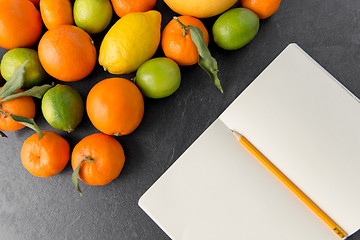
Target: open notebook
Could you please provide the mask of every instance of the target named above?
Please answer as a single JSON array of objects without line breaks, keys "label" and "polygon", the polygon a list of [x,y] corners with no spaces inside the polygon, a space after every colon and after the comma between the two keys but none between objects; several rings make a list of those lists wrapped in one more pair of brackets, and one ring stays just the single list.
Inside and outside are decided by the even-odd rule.
[{"label": "open notebook", "polygon": [[360,101],[319,65],[296,44],[290,44],[181,156],[156,182],[139,200],[139,205],[172,239],[211,240],[264,240],[339,240],[339,236],[315,214],[245,148],[236,140],[231,131],[233,129],[241,133],[349,235],[355,233],[360,227]]}]

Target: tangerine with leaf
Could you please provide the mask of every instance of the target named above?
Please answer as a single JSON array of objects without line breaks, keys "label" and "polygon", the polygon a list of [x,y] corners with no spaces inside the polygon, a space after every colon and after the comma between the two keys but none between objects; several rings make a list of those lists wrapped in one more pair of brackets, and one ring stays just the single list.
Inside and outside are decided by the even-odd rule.
[{"label": "tangerine with leaf", "polygon": [[96,133],[83,138],[74,148],[72,153],[71,160],[72,167],[74,171],[72,178],[74,186],[81,192],[78,186],[78,178],[88,185],[104,185],[109,183],[118,177],[124,165],[125,157],[123,149],[121,145],[114,137],[101,133]]},{"label": "tangerine with leaf", "polygon": [[[186,29],[182,27],[180,23],[173,18],[165,27],[162,34],[161,45],[164,52],[167,57],[172,59],[180,65],[184,66],[196,64],[199,60],[199,54],[196,46],[192,40],[190,32]],[[181,16],[177,19],[185,25],[189,25],[194,26],[200,28],[203,35],[204,42],[208,45],[209,41],[209,35],[207,30],[203,24],[199,19],[189,16]]]},{"label": "tangerine with leaf", "polygon": [[[35,104],[31,96],[26,96],[24,97],[16,98],[9,101],[1,102],[1,100],[4,98],[0,98],[0,129],[2,131],[15,131],[21,129],[25,127],[24,125],[14,120],[13,119],[9,114],[13,114],[19,116],[30,118],[34,118],[35,114]],[[20,89],[15,93],[19,93],[24,91]]]}]

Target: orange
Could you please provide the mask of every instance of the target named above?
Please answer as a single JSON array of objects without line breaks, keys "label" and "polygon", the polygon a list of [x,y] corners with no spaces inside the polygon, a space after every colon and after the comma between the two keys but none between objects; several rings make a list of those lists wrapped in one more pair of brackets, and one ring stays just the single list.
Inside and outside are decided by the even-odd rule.
[{"label": "orange", "polygon": [[77,27],[69,25],[62,25],[45,33],[39,42],[38,51],[40,62],[47,73],[57,79],[68,82],[80,80],[90,74],[94,67],[97,59],[96,52],[92,39],[85,31]]},{"label": "orange", "polygon": [[129,13],[136,12],[146,12],[150,10],[155,6],[156,2],[156,0],[111,0],[115,13],[120,17],[122,17],[127,14]]},{"label": "orange", "polygon": [[33,3],[27,0],[0,0],[0,47],[7,49],[22,47],[30,47],[36,43],[40,36],[42,31],[42,23],[40,14],[35,7]]},{"label": "orange", "polygon": [[[29,118],[34,118],[35,114],[35,104],[32,98],[33,97],[25,96],[27,97],[22,97],[18,98],[8,101],[4,102],[0,102],[0,111],[6,112],[12,114]],[[24,128],[25,126],[13,120],[8,114],[4,114],[0,113],[0,130],[3,131],[15,131]],[[20,90],[15,93],[22,92],[24,91]]]},{"label": "orange", "polygon": [[[192,65],[197,63],[199,59],[199,56],[196,45],[192,41],[190,33],[188,29],[186,30],[186,34],[184,37],[184,30],[178,22],[173,18],[167,25],[164,29],[162,34],[161,45],[164,52],[167,57],[172,59],[180,65]],[[195,26],[201,29],[205,43],[208,45],[209,41],[209,36],[208,32],[203,24],[200,20],[190,16],[181,16],[177,19],[187,27],[188,25]]]},{"label": "orange", "polygon": [[125,161],[125,157],[123,149],[120,143],[113,137],[101,133],[97,133],[86,137],[79,142],[74,148],[72,154],[71,163],[74,170],[81,164],[78,177],[80,179],[85,183],[89,185],[104,185],[109,183],[119,176]]},{"label": "orange", "polygon": [[116,136],[129,134],[137,128],[141,121],[144,113],[144,103],[142,95],[140,91],[135,84],[128,80],[123,78],[111,78],[100,81],[90,91],[87,97],[86,106],[87,113],[92,124],[100,131],[106,134]]},{"label": "orange", "polygon": [[39,7],[39,4],[40,0],[29,0],[36,6],[34,7]]},{"label": "orange", "polygon": [[281,1],[282,0],[241,0],[241,6],[249,9],[256,13],[258,15],[259,19],[264,19],[269,17],[275,13],[278,9],[280,5]]},{"label": "orange", "polygon": [[52,131],[43,131],[44,135],[39,141],[37,132],[27,139],[26,139],[22,147],[21,154],[21,158],[23,166],[33,175],[39,177],[50,177],[58,173],[64,169],[68,162],[70,158],[70,148],[68,142],[58,134]]},{"label": "orange", "polygon": [[41,0],[40,3],[40,10],[42,19],[45,25],[49,30],[61,25],[73,25],[74,23],[72,11],[72,6],[70,2],[70,0]]}]

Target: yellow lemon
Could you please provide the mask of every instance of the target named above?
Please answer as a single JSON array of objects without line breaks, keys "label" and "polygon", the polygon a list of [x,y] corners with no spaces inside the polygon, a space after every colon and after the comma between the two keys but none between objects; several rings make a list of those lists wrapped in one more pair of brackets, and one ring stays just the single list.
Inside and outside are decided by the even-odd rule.
[{"label": "yellow lemon", "polygon": [[147,12],[138,12],[127,14],[119,20],[113,25],[105,36],[100,46],[99,59],[99,64],[101,65],[112,74],[123,74],[132,72],[138,69],[140,65],[152,57],[155,53],[158,47],[160,40],[161,14],[157,11],[152,10]]},{"label": "yellow lemon", "polygon": [[214,16],[224,12],[234,5],[238,0],[181,0],[183,1],[175,0],[164,0],[165,3],[174,11],[182,15],[186,15],[193,16],[199,18],[205,18]]}]

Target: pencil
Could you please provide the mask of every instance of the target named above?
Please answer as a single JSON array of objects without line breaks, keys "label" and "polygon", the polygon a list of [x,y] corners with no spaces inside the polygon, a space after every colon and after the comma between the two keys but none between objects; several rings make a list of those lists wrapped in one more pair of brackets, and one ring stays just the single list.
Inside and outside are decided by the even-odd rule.
[{"label": "pencil", "polygon": [[236,131],[232,130],[234,135],[242,145],[252,153],[265,167],[269,170],[284,184],[302,201],[319,217],[331,228],[335,231],[336,234],[342,238],[346,238],[346,233],[324,212],[308,197],[293,183],[274,165],[259,151],[243,136]]}]

